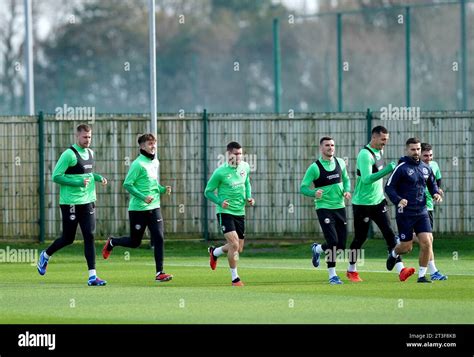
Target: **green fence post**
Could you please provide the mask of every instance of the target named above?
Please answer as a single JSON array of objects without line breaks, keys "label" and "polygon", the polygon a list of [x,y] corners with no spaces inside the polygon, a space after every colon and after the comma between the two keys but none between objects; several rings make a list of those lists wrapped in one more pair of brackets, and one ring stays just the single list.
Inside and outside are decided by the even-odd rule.
[{"label": "green fence post", "polygon": [[202,215],[203,219],[202,223],[203,231],[203,236],[206,242],[209,240],[208,209],[207,200],[204,196],[204,190],[207,184],[208,174],[207,155],[208,157],[207,150],[208,143],[207,141],[208,121],[207,110],[204,108],[202,121],[203,129],[203,157],[202,161],[203,167],[203,175],[202,182],[203,184],[201,192],[202,202]]},{"label": "green fence post", "polygon": [[370,108],[368,108],[367,111],[366,115],[367,125],[367,142],[370,142],[371,138],[372,119],[372,114]]},{"label": "green fence post", "polygon": [[461,18],[461,66],[461,70],[462,100],[462,110],[467,110],[467,103],[468,91],[467,80],[468,76],[467,67],[467,62],[466,39],[466,0],[461,0],[460,4]]},{"label": "green fence post", "polygon": [[338,111],[342,113],[343,107],[343,103],[342,80],[343,80],[342,73],[342,16],[340,12],[337,15],[337,56],[338,68],[337,72],[338,76]]},{"label": "green fence post", "polygon": [[44,158],[44,114],[40,110],[38,118],[38,141],[39,163],[38,161],[39,169],[39,242],[43,243],[45,239],[45,181]]},{"label": "green fence post", "polygon": [[[372,120],[372,113],[369,107],[367,110],[366,117],[367,137],[367,143],[370,142],[371,138]],[[373,227],[372,222],[369,223],[368,238],[371,239],[372,239],[374,235]]]},{"label": "green fence post", "polygon": [[279,31],[279,22],[278,18],[273,18],[273,48],[274,70],[274,85],[275,89],[274,94],[274,109],[276,113],[280,113],[281,109],[280,103],[281,95],[281,67]]},{"label": "green fence post", "polygon": [[410,107],[411,101],[411,50],[410,41],[411,37],[410,20],[410,7],[406,7],[405,10],[406,10],[405,35],[406,69],[406,102],[408,107]]},{"label": "green fence post", "polygon": [[192,68],[193,68],[190,74],[191,76],[192,95],[193,97],[193,105],[197,105],[198,101],[199,103],[198,96],[197,82],[198,74],[198,61],[197,57],[195,53],[194,52],[191,58],[192,62]]}]

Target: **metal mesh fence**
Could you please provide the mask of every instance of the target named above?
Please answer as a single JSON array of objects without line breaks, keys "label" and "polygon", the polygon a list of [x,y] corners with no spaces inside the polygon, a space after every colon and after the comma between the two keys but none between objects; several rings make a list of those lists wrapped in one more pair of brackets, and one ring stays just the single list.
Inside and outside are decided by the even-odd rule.
[{"label": "metal mesh fence", "polygon": [[[300,182],[308,166],[319,156],[318,149],[319,137],[330,134],[336,140],[336,155],[346,160],[353,188],[356,156],[361,147],[367,143],[367,128],[382,124],[390,130],[390,141],[385,150],[385,160],[397,160],[404,152],[404,143],[408,137],[417,136],[433,145],[435,158],[441,168],[445,190],[445,201],[435,209],[435,232],[471,234],[474,230],[472,206],[473,190],[473,154],[472,127],[474,112],[422,112],[418,120],[382,119],[381,113],[375,112],[370,124],[365,112],[302,114],[289,115],[219,114],[188,114],[181,117],[173,115],[160,115],[158,123],[158,153],[160,160],[160,183],[173,186],[173,194],[162,198],[162,208],[167,236],[189,238],[218,236],[214,205],[203,197],[204,187],[214,169],[225,160],[225,145],[234,139],[244,146],[244,159],[250,164],[252,188],[257,205],[247,210],[248,237],[286,239],[312,237],[321,233],[311,198],[302,196],[299,192]],[[74,128],[80,122],[72,120],[57,120],[53,114],[44,117],[44,146],[40,148],[38,117],[1,117],[0,122],[0,153],[2,169],[0,199],[0,233],[2,238],[38,239],[43,224],[45,237],[50,240],[60,234],[59,186],[51,181],[51,175],[60,154],[74,142]],[[97,185],[97,237],[105,237],[109,234],[128,234],[128,194],[121,186],[131,163],[139,153],[136,143],[137,135],[149,129],[149,116],[110,114],[96,116],[93,120],[92,147],[96,161],[95,171],[109,179],[109,185],[105,187]],[[44,158],[44,190],[40,186],[40,153]],[[347,208],[349,233],[353,230],[351,204]],[[44,197],[44,220],[40,219],[41,197]]]}]

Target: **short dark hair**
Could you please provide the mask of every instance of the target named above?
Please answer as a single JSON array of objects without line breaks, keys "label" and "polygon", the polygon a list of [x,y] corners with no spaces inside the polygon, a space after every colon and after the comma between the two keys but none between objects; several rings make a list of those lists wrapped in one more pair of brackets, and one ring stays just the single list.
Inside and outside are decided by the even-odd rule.
[{"label": "short dark hair", "polygon": [[321,138],[320,141],[320,146],[324,141],[331,140],[335,140],[331,137],[329,136],[325,136]]},{"label": "short dark hair", "polygon": [[421,143],[421,149],[422,153],[424,151],[428,151],[432,150],[432,145],[431,145],[428,143]]},{"label": "short dark hair", "polygon": [[377,126],[373,128],[371,132],[371,135],[377,134],[380,135],[381,133],[386,134],[388,134],[388,130],[383,126]]},{"label": "short dark hair", "polygon": [[138,144],[140,145],[145,142],[150,141],[156,142],[157,141],[155,136],[151,133],[147,133],[140,135],[138,138]]},{"label": "short dark hair", "polygon": [[231,152],[234,149],[240,149],[243,147],[237,142],[233,141],[233,142],[228,143],[227,147],[227,151]]},{"label": "short dark hair", "polygon": [[406,147],[407,147],[411,144],[416,144],[421,143],[421,140],[419,138],[415,137],[411,138],[409,138],[406,142]]},{"label": "short dark hair", "polygon": [[81,124],[77,126],[76,131],[79,132],[83,131],[88,132],[92,131],[91,130],[91,127],[87,124]]}]

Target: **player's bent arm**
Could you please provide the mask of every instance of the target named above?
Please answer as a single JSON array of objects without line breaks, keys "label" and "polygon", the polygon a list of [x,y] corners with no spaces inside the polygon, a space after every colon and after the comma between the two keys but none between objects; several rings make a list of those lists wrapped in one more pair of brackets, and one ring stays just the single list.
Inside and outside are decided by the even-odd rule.
[{"label": "player's bent arm", "polygon": [[385,192],[387,195],[389,199],[394,205],[398,205],[398,204],[402,199],[402,197],[398,195],[395,188],[393,184],[389,186],[387,184],[385,187]]},{"label": "player's bent arm", "polygon": [[53,178],[53,182],[57,183],[57,184],[75,187],[83,187],[85,186],[84,182],[84,178],[79,176],[80,177],[67,177],[64,175],[53,175],[52,180]]},{"label": "player's bent arm", "polygon": [[132,184],[124,182],[123,186],[127,192],[128,192],[132,195],[144,201],[147,196],[148,195],[146,195],[142,193]]},{"label": "player's bent arm", "polygon": [[96,173],[93,173],[94,179],[94,181],[98,182],[102,182],[104,177]]},{"label": "player's bent arm", "polygon": [[136,165],[134,160],[131,166],[124,181],[123,186],[127,192],[128,192],[132,195],[144,201],[147,196],[141,192],[135,187],[135,183],[140,173],[141,169],[142,169],[140,165]]},{"label": "player's bent arm", "polygon": [[385,187],[385,191],[388,197],[392,203],[393,203],[396,207],[403,198],[399,196],[397,191],[398,183],[400,178],[400,174],[403,169],[400,169],[401,164],[397,166],[397,167],[389,178],[387,182]]},{"label": "player's bent arm", "polygon": [[61,155],[53,171],[52,178],[53,182],[62,185],[77,187],[84,187],[84,178],[80,175],[74,175],[66,176],[65,173],[68,168],[77,165],[77,160],[72,150],[68,149]]},{"label": "player's bent arm", "polygon": [[381,170],[376,173],[369,175],[365,182],[364,181],[364,179],[361,180],[364,182],[364,183],[372,183],[377,181],[380,179],[381,179],[392,172],[396,165],[395,163],[391,162],[385,167]]},{"label": "player's bent arm", "polygon": [[166,186],[163,186],[158,183],[158,185],[159,193],[162,194],[166,193]]},{"label": "player's bent arm", "polygon": [[218,188],[220,181],[219,175],[214,172],[207,184],[204,192],[204,196],[212,202],[216,204],[217,205],[221,206],[224,200],[220,200],[216,194],[215,195],[215,190]]},{"label": "player's bent arm", "polygon": [[313,164],[308,167],[308,168],[302,180],[300,187],[300,193],[306,196],[315,198],[316,188],[312,189],[310,188],[314,180],[315,180],[320,177],[319,176],[319,170],[317,166],[318,165]]},{"label": "player's bent arm", "polygon": [[220,200],[216,194],[212,191],[206,189],[204,193],[205,197],[217,205],[221,206],[223,201],[224,200]]},{"label": "player's bent arm", "polygon": [[392,172],[396,164],[391,163],[381,170],[376,173],[372,173],[373,159],[371,155],[367,150],[363,150],[359,155],[358,162],[358,167],[361,174],[361,179],[362,183],[367,184],[371,184],[381,179]]},{"label": "player's bent arm", "polygon": [[247,175],[245,183],[245,196],[247,200],[251,199],[252,197],[251,193],[252,195],[250,180],[250,169],[247,174]]}]

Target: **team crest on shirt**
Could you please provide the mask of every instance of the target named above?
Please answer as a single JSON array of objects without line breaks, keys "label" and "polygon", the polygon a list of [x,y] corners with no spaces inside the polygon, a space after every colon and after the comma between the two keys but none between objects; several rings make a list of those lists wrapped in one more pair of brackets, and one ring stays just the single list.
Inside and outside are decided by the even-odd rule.
[{"label": "team crest on shirt", "polygon": [[366,223],[370,222],[369,221],[369,217],[366,217],[362,220]]},{"label": "team crest on shirt", "polygon": [[136,224],[135,227],[136,230],[140,230],[141,229],[141,225],[140,224]]},{"label": "team crest on shirt", "polygon": [[405,237],[405,234],[401,234],[400,237],[401,239],[405,239],[406,235]]},{"label": "team crest on shirt", "polygon": [[73,214],[70,215],[70,220],[73,220],[71,221],[75,220],[76,216]]},{"label": "team crest on shirt", "polygon": [[407,173],[409,176],[413,175],[414,174],[414,170],[413,169],[409,169]]},{"label": "team crest on shirt", "polygon": [[246,174],[245,170],[241,170],[240,175],[242,177],[244,177]]},{"label": "team crest on shirt", "polygon": [[324,221],[325,224],[329,224],[330,223],[330,219],[329,218],[325,218]]}]

